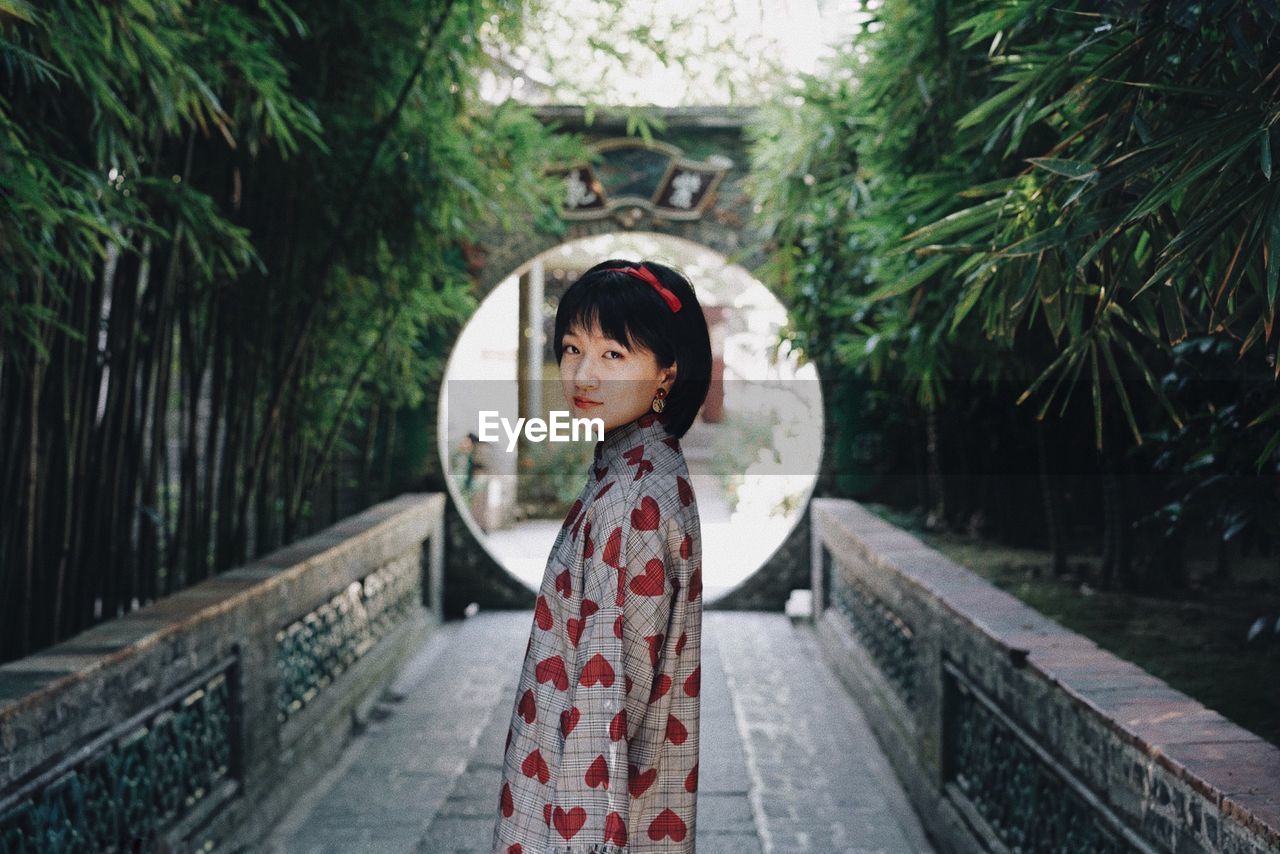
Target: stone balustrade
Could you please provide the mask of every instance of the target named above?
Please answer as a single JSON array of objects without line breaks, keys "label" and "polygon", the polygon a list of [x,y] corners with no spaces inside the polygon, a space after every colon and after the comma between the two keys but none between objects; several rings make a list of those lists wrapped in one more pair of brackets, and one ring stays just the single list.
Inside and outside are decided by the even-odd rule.
[{"label": "stone balustrade", "polygon": [[442,620],[445,495],[408,494],[370,508],[319,533],[114,620],[104,622],[35,655],[0,666],[0,852],[206,851],[248,849],[291,805],[291,799],[331,765],[401,664]]},{"label": "stone balustrade", "polygon": [[812,501],[812,579],[815,627],[825,654],[865,713],[928,829],[944,851],[1202,852],[1206,854],[1255,854],[1280,850],[1280,749],[1138,668],[1068,630],[851,501],[825,498]]}]

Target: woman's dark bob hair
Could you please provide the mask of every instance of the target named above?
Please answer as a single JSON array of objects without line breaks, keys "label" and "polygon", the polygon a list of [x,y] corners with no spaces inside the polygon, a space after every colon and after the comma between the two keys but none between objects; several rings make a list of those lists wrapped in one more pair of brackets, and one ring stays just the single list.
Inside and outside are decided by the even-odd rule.
[{"label": "woman's dark bob hair", "polygon": [[[557,364],[561,363],[564,346],[563,337],[570,328],[588,329],[597,325],[602,334],[634,351],[644,349],[653,353],[661,368],[677,365],[676,379],[666,398],[664,412],[658,417],[670,435],[682,438],[693,423],[709,392],[712,360],[709,333],[705,317],[691,284],[684,275],[665,265],[649,261],[634,262],[612,259],[597,264],[580,276],[563,295],[557,309],[553,344]],[[607,268],[644,266],[680,300],[681,310],[673,312],[661,296],[648,284],[626,273]]]}]

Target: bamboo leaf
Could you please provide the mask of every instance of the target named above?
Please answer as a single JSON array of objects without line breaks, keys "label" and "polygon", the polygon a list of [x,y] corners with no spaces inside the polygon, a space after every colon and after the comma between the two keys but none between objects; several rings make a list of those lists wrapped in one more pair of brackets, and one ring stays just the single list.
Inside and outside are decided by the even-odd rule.
[{"label": "bamboo leaf", "polygon": [[1060,175],[1075,180],[1080,180],[1097,175],[1097,170],[1094,165],[1086,162],[1057,158],[1034,157],[1026,159],[1031,163],[1054,174]]},{"label": "bamboo leaf", "polygon": [[964,318],[972,309],[982,295],[986,283],[985,279],[979,277],[968,286],[956,308],[949,330],[954,333]]},{"label": "bamboo leaf", "polygon": [[1259,130],[1260,160],[1260,166],[1263,176],[1269,181],[1271,177],[1272,167],[1272,157],[1270,139],[1270,132],[1268,127],[1265,126]]},{"label": "bamboo leaf", "polygon": [[945,255],[937,255],[922,263],[905,275],[883,286],[872,293],[866,298],[870,301],[878,301],[902,294],[916,287],[950,262],[950,258]]},{"label": "bamboo leaf", "polygon": [[1266,296],[1268,309],[1274,313],[1276,309],[1277,285],[1280,280],[1280,204],[1273,207],[1269,221],[1269,231],[1267,247]]},{"label": "bamboo leaf", "polygon": [[0,15],[9,15],[30,24],[35,22],[35,12],[31,5],[25,0],[0,0]]},{"label": "bamboo leaf", "polygon": [[904,236],[902,240],[913,244],[921,242],[937,242],[983,220],[995,212],[999,211],[1006,202],[1003,195],[955,212],[922,227]]}]

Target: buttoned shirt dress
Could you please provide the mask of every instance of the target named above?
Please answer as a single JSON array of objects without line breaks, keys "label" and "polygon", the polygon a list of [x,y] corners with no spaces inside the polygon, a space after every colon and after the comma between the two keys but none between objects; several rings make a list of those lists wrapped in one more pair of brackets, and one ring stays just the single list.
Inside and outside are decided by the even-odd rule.
[{"label": "buttoned shirt dress", "polygon": [[609,431],[596,445],[583,489],[570,508],[551,551],[539,591],[507,736],[492,852],[498,854],[693,854],[698,782],[702,592],[700,519],[681,444],[652,412]]}]

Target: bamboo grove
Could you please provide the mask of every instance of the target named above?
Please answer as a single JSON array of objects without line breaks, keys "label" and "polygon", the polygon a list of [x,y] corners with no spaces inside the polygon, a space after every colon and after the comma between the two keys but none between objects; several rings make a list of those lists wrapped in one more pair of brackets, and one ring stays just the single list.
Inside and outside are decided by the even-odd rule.
[{"label": "bamboo grove", "polygon": [[832,416],[841,422],[843,492],[924,509],[932,526],[984,530],[1008,540],[1051,547],[1060,572],[1071,549],[1102,546],[1102,584],[1149,590],[1185,584],[1185,551],[1207,542],[1225,578],[1232,553],[1274,549],[1280,510],[1280,330],[1275,329],[1280,259],[1280,9],[1270,1],[1097,3],[1032,0],[881,0],[867,5],[873,19],[822,72],[801,79],[788,101],[762,110],[752,128],[754,191],[773,249],[762,274],[785,294],[793,317],[790,339],[832,378]]},{"label": "bamboo grove", "polygon": [[485,106],[475,95],[482,23],[519,24],[518,6],[495,0],[424,2],[253,2],[0,0],[0,496],[0,660],[15,658],[261,554],[412,484],[397,480],[407,445],[397,418],[418,406],[440,371],[446,342],[474,306],[467,264],[469,228],[495,216],[550,221],[555,188],[544,167],[567,156],[571,141],[551,135],[523,109]]}]

